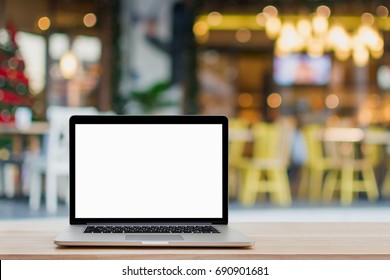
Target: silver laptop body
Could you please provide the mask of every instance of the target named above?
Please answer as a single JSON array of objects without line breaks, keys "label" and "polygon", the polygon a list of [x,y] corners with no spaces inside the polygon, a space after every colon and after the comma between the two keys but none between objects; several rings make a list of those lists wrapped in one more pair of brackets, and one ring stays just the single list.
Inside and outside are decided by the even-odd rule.
[{"label": "silver laptop body", "polygon": [[222,116],[109,116],[71,116],[70,121],[70,226],[54,240],[55,244],[65,246],[175,246],[208,247],[243,247],[253,245],[253,241],[244,235],[228,226],[228,119]]}]

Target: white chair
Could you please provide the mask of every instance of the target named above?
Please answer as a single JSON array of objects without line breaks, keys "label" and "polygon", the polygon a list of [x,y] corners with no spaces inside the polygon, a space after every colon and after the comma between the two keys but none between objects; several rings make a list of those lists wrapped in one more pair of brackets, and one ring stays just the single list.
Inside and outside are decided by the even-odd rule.
[{"label": "white chair", "polygon": [[16,185],[16,180],[15,178],[19,177],[18,175],[19,173],[21,162],[16,160],[6,160],[0,162],[0,196],[4,195],[6,197],[10,198],[14,197],[15,193]]},{"label": "white chair", "polygon": [[[59,184],[59,176],[68,178],[69,174],[69,118],[73,115],[95,115],[99,112],[93,107],[70,107],[50,106],[47,111],[47,116],[50,126],[46,141],[47,149],[46,153],[40,156],[36,155],[31,155],[26,157],[26,172],[25,181],[29,186],[29,203],[31,209],[38,209],[41,203],[42,187],[42,175],[46,174],[45,195],[47,212],[54,213],[57,211]],[[68,188],[66,188],[66,193],[65,197],[68,201]],[[68,186],[68,181],[66,185]]]}]

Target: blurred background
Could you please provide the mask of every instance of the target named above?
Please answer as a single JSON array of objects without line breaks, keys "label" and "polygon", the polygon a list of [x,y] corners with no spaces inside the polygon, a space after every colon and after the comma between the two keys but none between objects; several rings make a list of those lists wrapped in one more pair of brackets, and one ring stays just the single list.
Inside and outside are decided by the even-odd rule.
[{"label": "blurred background", "polygon": [[229,196],[233,219],[240,220],[344,220],[389,220],[390,174],[390,32],[389,2],[385,1],[253,0],[206,1],[184,0],[0,0],[0,219],[67,216],[68,187],[66,119],[73,114],[176,114],[227,115],[230,121],[229,156]]}]

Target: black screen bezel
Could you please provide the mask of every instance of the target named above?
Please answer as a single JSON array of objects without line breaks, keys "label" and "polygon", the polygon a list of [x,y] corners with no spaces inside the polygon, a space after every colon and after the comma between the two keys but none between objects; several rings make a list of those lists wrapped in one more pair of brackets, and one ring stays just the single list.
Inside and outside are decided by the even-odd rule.
[{"label": "black screen bezel", "polygon": [[[101,223],[124,224],[149,224],[153,223],[160,224],[200,223],[223,224],[228,224],[228,119],[224,116],[140,116],[118,115],[83,115],[81,116],[72,116],[69,120],[69,148],[70,188],[70,224],[97,224]],[[76,170],[75,155],[75,129],[77,124],[222,124],[222,177],[222,209],[222,217],[212,218],[76,218],[75,189],[75,174]]]}]

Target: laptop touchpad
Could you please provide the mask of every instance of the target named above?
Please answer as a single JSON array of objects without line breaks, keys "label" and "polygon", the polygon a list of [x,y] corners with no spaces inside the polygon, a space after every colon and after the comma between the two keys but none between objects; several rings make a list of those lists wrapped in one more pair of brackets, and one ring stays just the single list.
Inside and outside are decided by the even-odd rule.
[{"label": "laptop touchpad", "polygon": [[180,240],[184,240],[182,236],[180,235],[126,235],[126,240],[137,241],[161,241]]}]

